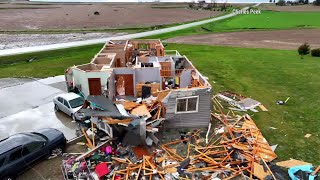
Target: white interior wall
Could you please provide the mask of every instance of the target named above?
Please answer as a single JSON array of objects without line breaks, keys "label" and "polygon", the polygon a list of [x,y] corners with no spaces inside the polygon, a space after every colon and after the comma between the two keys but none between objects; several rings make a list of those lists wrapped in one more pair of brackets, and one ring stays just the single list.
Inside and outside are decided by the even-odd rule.
[{"label": "white interior wall", "polygon": [[184,88],[188,87],[189,84],[190,86],[191,82],[191,70],[183,70],[181,75],[180,78],[180,88]]},{"label": "white interior wall", "polygon": [[146,81],[153,82],[158,82],[160,83],[161,81],[160,68],[154,67],[146,67],[142,68],[136,68],[135,70],[136,82],[148,82]]},{"label": "white interior wall", "polygon": [[102,93],[106,86],[108,77],[110,76],[109,72],[100,71],[94,72],[87,72],[77,69],[73,69],[74,84],[75,86],[79,86],[79,84],[81,88],[80,89],[82,93],[86,96],[90,95],[89,94],[89,89],[88,78],[100,78],[101,80],[101,87]]},{"label": "white interior wall", "polygon": [[113,98],[115,95],[115,75],[113,71],[112,72],[109,79],[109,84],[108,88],[109,94],[109,99],[112,100],[113,100]]}]

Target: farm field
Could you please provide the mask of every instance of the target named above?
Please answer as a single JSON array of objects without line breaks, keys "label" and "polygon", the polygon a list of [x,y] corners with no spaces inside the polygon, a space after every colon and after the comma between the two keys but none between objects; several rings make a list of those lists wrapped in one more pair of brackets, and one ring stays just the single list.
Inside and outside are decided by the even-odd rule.
[{"label": "farm field", "polygon": [[269,11],[265,11],[261,11],[261,14],[255,15],[251,14],[245,15],[246,14],[236,16],[228,19],[206,24],[199,26],[169,33],[162,34],[145,38],[154,38],[167,39],[172,37],[203,34],[226,32],[253,31],[264,30],[296,29],[320,28],[320,21],[315,20],[320,18],[320,12],[287,12]]},{"label": "farm field", "polygon": [[0,4],[0,28],[2,32],[52,32],[75,32],[84,31],[88,32],[107,31],[117,31],[126,32],[144,30],[150,30],[153,28],[160,28],[165,25],[188,22],[208,18],[222,14],[222,12],[214,12],[203,10],[196,10],[188,9],[186,5],[181,8],[156,8],[151,4],[82,4],[35,4],[26,2],[24,3],[14,3]]},{"label": "farm field", "polygon": [[233,32],[204,34],[188,36],[175,37],[165,40],[170,43],[196,44],[213,45],[229,46],[238,47],[261,48],[279,49],[296,50],[299,46],[305,42],[308,42],[312,48],[320,48],[320,42],[318,37],[320,37],[320,29],[293,29],[289,30],[285,30],[253,31]]},{"label": "farm field", "polygon": [[303,5],[287,6],[278,6],[274,4],[263,4],[258,7],[262,9],[263,10],[271,10],[280,11],[297,12],[318,12],[320,11],[320,7],[319,6],[309,5]]}]

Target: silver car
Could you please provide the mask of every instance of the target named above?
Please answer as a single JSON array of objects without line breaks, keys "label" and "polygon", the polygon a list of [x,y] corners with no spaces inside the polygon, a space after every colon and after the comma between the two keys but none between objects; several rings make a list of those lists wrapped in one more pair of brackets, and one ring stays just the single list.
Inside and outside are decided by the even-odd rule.
[{"label": "silver car", "polygon": [[82,106],[85,100],[80,96],[74,93],[64,93],[66,94],[61,94],[56,96],[53,100],[54,104],[54,107],[56,111],[61,111],[70,116],[73,120],[77,120],[75,114]]}]

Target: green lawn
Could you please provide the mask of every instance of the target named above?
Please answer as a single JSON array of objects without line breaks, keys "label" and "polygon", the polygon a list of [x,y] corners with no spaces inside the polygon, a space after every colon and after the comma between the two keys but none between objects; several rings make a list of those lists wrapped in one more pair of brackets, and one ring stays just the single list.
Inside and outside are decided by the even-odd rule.
[{"label": "green lawn", "polygon": [[[165,48],[179,50],[181,54],[187,55],[193,62],[200,72],[209,77],[209,82],[212,83],[214,91],[230,90],[253,98],[263,103],[269,110],[269,112],[261,112],[253,114],[253,118],[270,144],[279,144],[276,152],[281,160],[292,158],[301,159],[315,164],[320,162],[320,143],[319,139],[320,129],[320,113],[319,109],[320,99],[320,95],[318,92],[320,88],[320,58],[315,58],[307,55],[302,61],[296,51],[284,50],[258,49],[196,45],[188,45],[170,44]],[[0,58],[0,77],[17,77],[24,76],[45,77],[63,74],[64,70],[68,67],[77,64],[87,63],[102,46],[98,45],[87,47],[75,48],[50,52],[37,53],[30,55],[23,55],[11,57]],[[288,97],[291,97],[287,105],[281,106],[274,104],[278,100],[284,100]],[[33,57],[37,57],[36,61],[29,63],[24,61]],[[306,133],[312,134],[311,138],[303,138]],[[8,62],[12,63],[16,61],[18,64],[8,65]],[[6,65],[3,64],[6,59]],[[275,130],[269,127],[275,127]]]},{"label": "green lawn", "polygon": [[199,26],[178,31],[147,37],[145,38],[158,38],[165,39],[173,37],[180,36],[199,34],[213,33],[222,32],[243,31],[250,30],[259,30],[282,29],[309,28],[320,28],[320,12],[286,12],[266,11],[262,11],[262,15],[255,15],[251,14],[245,15],[238,15],[234,17],[228,19],[215,22],[209,23]]},{"label": "green lawn", "polygon": [[[35,77],[40,78],[52,76],[59,75],[63,74],[67,67],[80,64],[89,63],[95,54],[102,48],[102,44],[98,44],[100,45],[95,45],[80,47],[58,50],[51,51],[47,52],[43,52],[27,54],[5,57],[0,57],[0,78],[9,77]],[[26,62],[29,60],[35,58],[32,62]]]}]

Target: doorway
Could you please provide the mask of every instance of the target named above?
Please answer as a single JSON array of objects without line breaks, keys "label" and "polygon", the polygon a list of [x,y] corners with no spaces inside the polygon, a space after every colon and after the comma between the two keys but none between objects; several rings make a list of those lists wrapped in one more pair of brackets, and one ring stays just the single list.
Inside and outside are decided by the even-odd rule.
[{"label": "doorway", "polygon": [[133,74],[117,74],[115,80],[116,78],[116,95],[125,96],[134,96],[134,89]]},{"label": "doorway", "polygon": [[89,90],[89,94],[92,95],[100,95],[102,94],[101,87],[101,79],[99,78],[88,78]]}]

